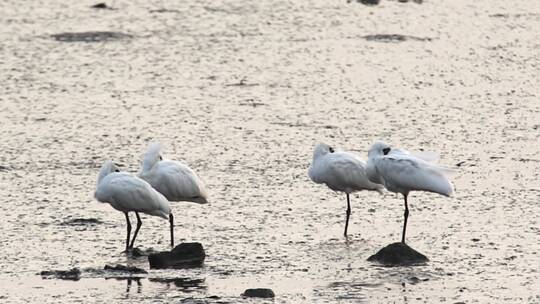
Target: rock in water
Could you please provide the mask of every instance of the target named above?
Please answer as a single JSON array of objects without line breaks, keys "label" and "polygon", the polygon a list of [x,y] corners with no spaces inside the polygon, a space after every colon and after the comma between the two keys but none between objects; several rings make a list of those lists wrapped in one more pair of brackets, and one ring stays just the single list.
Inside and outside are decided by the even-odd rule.
[{"label": "rock in water", "polygon": [[427,257],[413,249],[406,244],[399,242],[393,243],[383,248],[373,255],[368,258],[368,261],[380,263],[387,266],[403,266],[421,264],[430,260]]},{"label": "rock in water", "polygon": [[185,268],[200,267],[204,261],[205,257],[205,252],[202,245],[199,243],[182,243],[170,251],[161,252],[154,254],[150,254],[148,257],[151,269],[176,268]]},{"label": "rock in water", "polygon": [[242,295],[242,296],[247,297],[270,298],[274,298],[275,296],[274,292],[270,289],[264,288],[256,288],[254,289],[246,289]]},{"label": "rock in water", "polygon": [[39,274],[44,278],[55,278],[65,280],[69,280],[78,281],[80,278],[81,272],[78,268],[74,268],[70,270],[61,270],[43,271]]}]

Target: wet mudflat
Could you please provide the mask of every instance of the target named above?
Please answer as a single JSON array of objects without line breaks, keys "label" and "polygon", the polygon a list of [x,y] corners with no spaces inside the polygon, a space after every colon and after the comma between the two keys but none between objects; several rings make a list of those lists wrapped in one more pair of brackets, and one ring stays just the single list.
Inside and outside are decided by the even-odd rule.
[{"label": "wet mudflat", "polygon": [[[540,126],[539,77],[540,5],[533,1],[432,1],[414,2],[382,1],[373,7],[346,1],[115,1],[108,10],[89,7],[98,2],[22,1],[0,2],[0,80],[0,198],[0,249],[0,302],[5,303],[36,302],[44,303],[103,302],[232,302],[322,303],[391,302],[504,303],[540,302],[540,203]],[[211,205],[174,204],[177,242],[201,242],[207,252],[203,268],[176,270],[150,270],[146,257],[128,257],[122,253],[125,228],[124,215],[92,199],[98,168],[106,157],[123,164],[128,171],[136,172],[148,140],[161,140],[167,157],[186,161],[207,182]],[[368,146],[377,139],[408,148],[440,151],[443,163],[460,168],[453,180],[457,191],[451,199],[424,193],[413,193],[409,200],[408,244],[429,258],[427,265],[395,268],[373,265],[365,260],[384,246],[400,239],[403,210],[401,197],[362,193],[353,196],[349,240],[341,237],[345,216],[345,198],[310,182],[306,172],[314,143],[322,141],[366,155]],[[145,215],[136,246],[157,251],[168,250],[167,221]],[[40,271],[80,269],[78,281],[41,278]],[[243,299],[240,295],[248,288],[271,288],[277,296],[274,300]],[[132,276],[101,271],[106,264],[140,267],[149,273]]]}]

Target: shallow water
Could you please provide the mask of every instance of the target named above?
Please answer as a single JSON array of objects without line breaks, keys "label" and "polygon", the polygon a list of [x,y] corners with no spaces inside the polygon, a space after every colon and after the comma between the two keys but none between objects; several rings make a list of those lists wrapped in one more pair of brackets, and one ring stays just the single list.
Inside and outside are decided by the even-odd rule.
[{"label": "shallow water", "polygon": [[[112,10],[91,10],[92,2],[6,0],[0,3],[0,80],[0,198],[1,230],[0,299],[2,303],[36,302],[53,303],[87,302],[90,297],[97,302],[177,302],[191,297],[211,302],[265,302],[239,298],[245,288],[268,287],[275,291],[277,303],[372,302],[469,302],[540,303],[540,237],[539,52],[540,4],[535,1],[426,1],[422,4],[383,1],[376,7],[342,1],[114,1]],[[152,270],[137,281],[93,275],[106,264],[122,263],[149,269],[145,258],[128,258],[122,253],[125,228],[124,215],[93,199],[96,176],[103,159],[112,158],[134,173],[148,141],[156,139],[165,145],[165,157],[187,161],[208,184],[211,205],[174,204],[177,241],[198,241],[204,245],[208,255],[203,269]],[[444,165],[461,165],[453,180],[457,189],[453,199],[419,192],[411,194],[408,243],[431,259],[427,266],[387,268],[370,264],[365,260],[380,248],[400,238],[403,210],[401,197],[361,192],[353,197],[349,241],[341,237],[345,215],[345,197],[309,181],[306,172],[315,142],[322,141],[366,155],[367,147],[378,138],[400,147],[440,151]],[[167,221],[145,215],[137,246],[165,250],[168,245]],[[41,270],[82,268],[80,281],[48,280],[37,275]],[[57,41],[51,34],[111,31],[86,41]]]}]

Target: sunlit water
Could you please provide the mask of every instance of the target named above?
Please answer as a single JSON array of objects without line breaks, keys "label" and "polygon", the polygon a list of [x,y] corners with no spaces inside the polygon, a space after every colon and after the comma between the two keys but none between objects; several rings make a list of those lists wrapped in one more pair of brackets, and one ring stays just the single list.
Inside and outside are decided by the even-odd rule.
[{"label": "sunlit water", "polygon": [[[212,303],[257,301],[239,297],[246,288],[265,287],[274,289],[277,303],[438,302],[540,302],[540,203],[540,125],[539,78],[540,4],[534,1],[425,1],[422,5],[387,0],[374,7],[340,1],[113,1],[114,10],[93,10],[91,1],[1,1],[0,6],[0,135],[0,245],[0,303],[147,302],[178,302],[191,297]],[[135,173],[148,141],[156,139],[164,143],[166,157],[186,161],[208,183],[211,205],[174,203],[177,241],[202,242],[208,254],[203,269],[150,270],[146,258],[129,258],[124,255],[125,219],[121,213],[92,199],[100,163],[110,157]],[[322,141],[366,155],[368,146],[378,138],[402,147],[439,151],[444,164],[460,167],[453,179],[457,190],[453,199],[419,192],[411,194],[408,243],[432,260],[424,267],[383,268],[365,261],[381,247],[400,239],[403,211],[401,197],[363,193],[353,196],[349,241],[341,237],[345,216],[345,197],[309,181],[306,172],[315,142]],[[137,243],[141,248],[168,249],[168,221],[145,215]],[[137,278],[115,278],[95,272],[108,264],[136,265],[150,272]],[[83,277],[78,281],[41,279],[40,270],[81,268]],[[105,30],[114,34],[54,36],[50,35]]]}]

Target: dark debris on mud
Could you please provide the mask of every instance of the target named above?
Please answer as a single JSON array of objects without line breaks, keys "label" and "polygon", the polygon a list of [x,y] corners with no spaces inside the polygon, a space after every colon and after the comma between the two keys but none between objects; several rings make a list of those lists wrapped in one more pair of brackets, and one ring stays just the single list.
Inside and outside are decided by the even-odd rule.
[{"label": "dark debris on mud", "polygon": [[[380,0],[357,0],[356,2],[366,5],[371,6],[378,5],[380,2]],[[404,3],[412,2],[418,4],[422,4],[423,2],[423,0],[397,0],[397,2]],[[347,0],[347,3],[353,2],[353,0]],[[393,1],[391,0],[386,0],[389,1]]]},{"label": "dark debris on mud", "polygon": [[380,42],[387,43],[396,43],[403,42],[408,40],[417,41],[431,41],[434,39],[427,37],[419,37],[407,35],[397,34],[374,34],[372,35],[366,35],[361,37],[365,39],[365,40],[370,41]]},{"label": "dark debris on mud", "polygon": [[133,36],[125,33],[108,31],[91,31],[87,32],[68,32],[56,34],[50,36],[57,41],[64,42],[102,42],[113,41],[132,38]]},{"label": "dark debris on mud", "polygon": [[420,265],[424,264],[430,260],[427,257],[410,247],[406,244],[401,242],[397,242],[386,246],[373,255],[368,258],[368,261],[372,262],[376,262],[381,264],[385,266],[407,266]]},{"label": "dark debris on mud", "polygon": [[66,218],[61,224],[61,225],[70,226],[85,226],[90,225],[90,226],[102,224],[104,222],[100,220],[95,218]]},{"label": "dark debris on mud", "polygon": [[149,273],[145,270],[137,267],[131,266],[127,266],[119,264],[118,264],[114,266],[109,265],[105,265],[104,270],[108,271],[119,272],[127,273],[132,274],[145,274]]},{"label": "dark debris on mud", "polygon": [[54,279],[69,280],[78,281],[80,278],[81,273],[80,269],[76,268],[73,268],[69,270],[59,270],[41,271],[40,274],[41,275],[43,279]]}]

